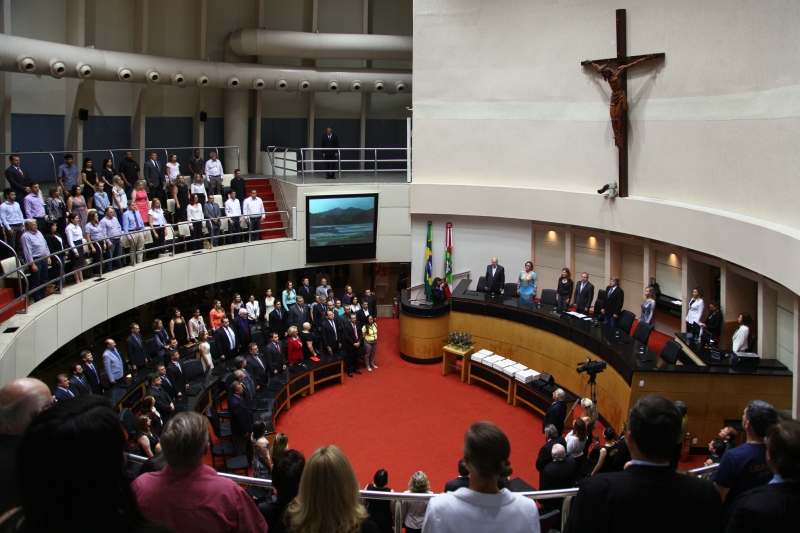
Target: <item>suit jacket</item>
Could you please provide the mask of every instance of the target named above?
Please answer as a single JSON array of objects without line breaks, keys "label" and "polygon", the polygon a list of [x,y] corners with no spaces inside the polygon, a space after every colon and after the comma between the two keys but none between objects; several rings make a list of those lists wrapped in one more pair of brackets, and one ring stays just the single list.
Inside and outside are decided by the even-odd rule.
[{"label": "suit jacket", "polygon": [[566,417],[567,407],[565,401],[555,401],[548,409],[545,415],[542,425],[542,429],[544,430],[545,426],[552,423],[556,428],[558,435],[563,434],[564,422]]},{"label": "suit jacket", "polygon": [[576,281],[575,283],[574,302],[578,310],[588,310],[592,305],[594,298],[594,285],[590,282],[586,283],[582,292],[581,289],[581,281]]},{"label": "suit jacket", "polygon": [[170,394],[162,387],[156,388],[151,386],[147,388],[147,396],[153,396],[155,403],[155,407],[161,416],[162,421],[165,423],[171,417],[173,413],[170,408],[170,404],[173,401]]},{"label": "suit jacket", "polygon": [[102,394],[102,390],[101,385],[99,374],[100,371],[97,366],[93,362],[94,372],[89,366],[89,365],[85,363],[81,365],[83,369],[83,375],[89,384],[92,394]]},{"label": "suit jacket", "polygon": [[53,392],[53,394],[55,397],[55,401],[58,402],[66,400],[71,399],[78,396],[78,395],[75,391],[69,390],[69,392],[59,387],[56,387]]},{"label": "suit jacket", "polygon": [[252,403],[255,399],[256,395],[256,385],[250,373],[247,369],[242,369],[245,375],[244,380],[242,384],[246,393],[246,398],[248,405],[252,405]]},{"label": "suit jacket", "polygon": [[[559,436],[546,442],[539,450],[536,462],[536,469],[541,473],[546,466],[552,462],[552,449],[555,444],[560,444],[566,448],[566,442],[564,437]],[[541,481],[541,474],[540,476],[540,483]]]},{"label": "suit jacket", "polygon": [[[367,315],[364,313],[363,308],[358,310],[356,314],[356,320],[360,330],[363,326],[367,324]],[[369,316],[373,316],[374,319],[376,315],[373,315],[371,309],[370,311],[370,315]]]},{"label": "suit jacket", "polygon": [[206,202],[203,206],[203,211],[206,219],[218,219],[222,216],[221,211],[219,205],[212,201],[213,202]]},{"label": "suit jacket", "polygon": [[257,386],[262,387],[266,386],[267,378],[268,366],[264,361],[260,354],[254,357],[251,353],[246,356],[247,366],[247,371],[249,372]]},{"label": "suit jacket", "polygon": [[250,408],[243,398],[237,395],[233,394],[227,398],[228,408],[231,424],[231,431],[233,435],[240,436],[250,433],[252,430],[253,420]]},{"label": "suit jacket", "polygon": [[279,314],[277,309],[271,312],[268,317],[270,332],[278,333],[279,338],[283,339],[288,328],[288,315],[287,311],[282,309]]},{"label": "suit jacket", "polygon": [[162,384],[160,388],[162,390],[166,393],[168,397],[174,400],[177,396],[178,391],[175,386],[175,384],[172,380],[173,376],[171,376],[167,373],[168,374],[162,377]]},{"label": "suit jacket", "polygon": [[144,171],[145,181],[153,187],[159,187],[164,183],[165,169],[165,165],[159,162],[157,167],[152,159],[148,159],[144,166]]},{"label": "suit jacket", "polygon": [[333,324],[333,328],[330,322],[326,319],[322,321],[321,331],[322,337],[322,345],[324,352],[330,347],[334,353],[338,350],[337,342],[341,342],[342,338],[342,330],[334,316]]},{"label": "suit jacket", "polygon": [[460,488],[469,488],[470,480],[469,476],[460,476],[455,479],[447,482],[445,486],[444,492],[454,492]]},{"label": "suit jacket", "polygon": [[726,533],[750,533],[758,531],[771,532],[790,531],[800,523],[800,483],[774,483],[757,487],[746,492],[736,499],[729,511]]},{"label": "suit jacket", "polygon": [[706,330],[713,339],[719,339],[722,332],[723,322],[722,314],[719,310],[718,312],[713,314],[709,314],[705,322],[706,326]]},{"label": "suit jacket", "polygon": [[355,343],[361,343],[362,339],[362,333],[356,322],[356,331],[353,330],[352,323],[349,322],[343,326],[341,334],[342,344],[343,348],[350,352],[360,350],[361,346],[357,347],[353,347]]},{"label": "suit jacket", "polygon": [[302,311],[297,304],[292,304],[289,309],[287,322],[288,326],[296,326],[299,331],[302,331],[302,324],[306,322],[311,323],[310,307],[304,304]]},{"label": "suit jacket", "polygon": [[498,293],[504,288],[505,280],[504,268],[498,263],[496,273],[493,277],[492,272],[492,266],[491,264],[487,266],[485,279],[488,287],[488,291],[494,293]]},{"label": "suit jacket", "polygon": [[631,533],[662,533],[684,531],[722,532],[724,524],[722,504],[719,494],[711,482],[680,474],[668,467],[631,465],[625,471],[592,476],[581,482],[563,533],[574,533],[588,531],[598,532]]},{"label": "suit jacket", "polygon": [[182,394],[186,392],[186,385],[185,370],[180,360],[178,363],[180,366],[180,371],[176,366],[174,362],[170,361],[166,366],[167,375],[176,392],[180,392]]},{"label": "suit jacket", "polygon": [[102,356],[103,364],[106,374],[107,379],[111,382],[115,382],[123,378],[125,374],[123,363],[120,355],[119,359],[112,351],[105,350]]},{"label": "suit jacket", "polygon": [[323,133],[321,137],[320,144],[321,148],[339,148],[339,141],[337,135],[332,133],[330,139],[328,139],[327,133]]},{"label": "suit jacket", "polygon": [[609,285],[606,289],[606,299],[604,305],[604,314],[609,317],[615,315],[619,316],[622,311],[624,300],[624,292],[620,287],[616,287],[613,292],[614,293],[608,294],[611,288]]},{"label": "suit jacket", "polygon": [[282,366],[286,364],[285,349],[279,342],[277,348],[274,343],[270,342],[266,346],[266,356],[268,369],[270,373],[275,371],[282,372]]},{"label": "suit jacket", "polygon": [[244,345],[249,344],[251,338],[250,335],[250,325],[247,319],[243,319],[241,316],[237,316],[233,322],[232,327],[235,332],[240,345]]},{"label": "suit jacket", "polygon": [[[539,490],[554,490],[570,488],[574,486],[578,472],[576,462],[570,459],[565,459],[561,461],[553,461],[542,470],[540,476],[540,485]],[[563,501],[563,499],[549,499],[541,500],[544,509],[548,512],[555,509],[561,509]]]},{"label": "suit jacket", "polygon": [[30,187],[31,180],[28,172],[20,167],[21,175],[13,166],[9,166],[5,171],[5,176],[9,187],[17,193],[17,199],[21,201],[25,193],[24,191],[25,187]]},{"label": "suit jacket", "polygon": [[70,388],[74,394],[79,395],[88,395],[92,393],[89,383],[85,375],[81,375],[81,380],[76,376],[72,376],[69,378]]},{"label": "suit jacket", "polygon": [[365,295],[361,298],[360,302],[368,301],[368,308],[371,315],[377,317],[376,310],[377,301],[374,294],[369,297]]},{"label": "suit jacket", "polygon": [[226,358],[224,360],[231,360],[237,353],[236,345],[240,344],[239,338],[234,327],[229,328],[234,337],[234,348],[231,347],[229,338],[223,327],[219,327],[214,333],[214,338],[218,353]]},{"label": "suit jacket", "polygon": [[313,316],[314,329],[316,330],[321,327],[321,323],[325,320],[325,316],[327,309],[324,303],[319,303],[312,306]]},{"label": "suit jacket", "polygon": [[308,287],[301,284],[296,291],[296,297],[304,297],[304,305],[309,306],[314,302],[313,296],[315,293],[314,289],[309,285]]},{"label": "suit jacket", "polygon": [[247,196],[245,180],[242,178],[237,179],[234,177],[230,182],[230,190],[236,191],[236,198],[239,202],[243,202],[243,201]]},{"label": "suit jacket", "polygon": [[141,335],[135,336],[131,333],[126,342],[126,348],[129,365],[134,365],[138,368],[145,366],[147,357],[144,342],[144,340]]}]

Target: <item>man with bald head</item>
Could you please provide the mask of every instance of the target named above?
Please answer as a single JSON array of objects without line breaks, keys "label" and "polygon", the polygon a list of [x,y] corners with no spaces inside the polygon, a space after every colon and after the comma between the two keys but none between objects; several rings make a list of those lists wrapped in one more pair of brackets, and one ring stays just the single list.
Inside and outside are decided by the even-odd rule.
[{"label": "man with bald head", "polygon": [[487,266],[485,278],[485,283],[484,290],[489,293],[497,295],[501,294],[503,288],[505,283],[505,279],[504,266],[499,265],[497,257],[492,258],[491,264]]},{"label": "man with bald head", "polygon": [[10,382],[0,389],[0,481],[0,515],[12,508],[21,505],[17,489],[15,470],[15,458],[21,436],[35,417],[51,403],[52,397],[46,384],[36,379],[30,378],[20,378]]}]

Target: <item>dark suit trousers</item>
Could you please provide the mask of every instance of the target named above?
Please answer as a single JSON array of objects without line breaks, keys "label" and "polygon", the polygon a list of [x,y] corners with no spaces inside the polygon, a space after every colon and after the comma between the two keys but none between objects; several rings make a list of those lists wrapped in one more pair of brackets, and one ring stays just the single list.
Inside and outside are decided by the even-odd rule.
[{"label": "dark suit trousers", "polygon": [[354,371],[359,369],[360,352],[360,348],[347,347],[349,348],[346,350],[345,365],[347,371]]},{"label": "dark suit trousers", "polygon": [[336,162],[337,159],[336,154],[337,152],[334,148],[330,151],[326,151],[324,159],[328,162],[323,163],[326,171],[326,177],[335,177],[338,170],[338,166]]}]

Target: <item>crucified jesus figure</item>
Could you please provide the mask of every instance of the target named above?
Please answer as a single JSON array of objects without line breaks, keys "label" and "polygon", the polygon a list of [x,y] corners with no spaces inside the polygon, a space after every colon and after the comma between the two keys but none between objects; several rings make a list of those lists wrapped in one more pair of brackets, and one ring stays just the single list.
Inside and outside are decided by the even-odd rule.
[{"label": "crucified jesus figure", "polygon": [[623,143],[621,114],[629,110],[626,93],[622,88],[622,83],[621,74],[628,69],[652,58],[656,55],[650,54],[631,63],[623,65],[614,69],[610,68],[607,64],[602,65],[598,65],[590,60],[583,61],[582,65],[591,65],[600,73],[611,88],[612,92],[610,102],[610,113],[614,135],[615,144],[619,149]]}]

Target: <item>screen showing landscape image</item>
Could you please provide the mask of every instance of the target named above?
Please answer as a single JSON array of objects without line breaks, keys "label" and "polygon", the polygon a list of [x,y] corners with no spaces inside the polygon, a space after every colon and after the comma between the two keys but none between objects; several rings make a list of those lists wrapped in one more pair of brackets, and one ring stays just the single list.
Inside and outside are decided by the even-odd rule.
[{"label": "screen showing landscape image", "polygon": [[309,246],[316,247],[370,244],[374,244],[375,213],[377,196],[368,196],[317,198],[309,198],[308,206],[309,212]]}]

